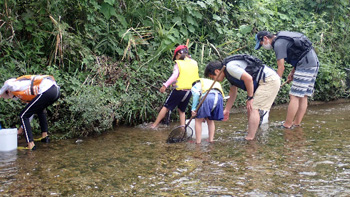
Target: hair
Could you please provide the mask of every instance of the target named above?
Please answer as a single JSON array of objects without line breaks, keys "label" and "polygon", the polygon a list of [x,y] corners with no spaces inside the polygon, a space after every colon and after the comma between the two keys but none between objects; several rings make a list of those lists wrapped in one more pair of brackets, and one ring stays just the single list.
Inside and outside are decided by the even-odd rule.
[{"label": "hair", "polygon": [[269,33],[265,36],[270,39],[273,38],[273,37],[275,34],[268,32],[266,33]]},{"label": "hair", "polygon": [[179,60],[184,60],[187,55],[188,57],[188,50],[185,48],[182,49],[177,52],[178,55],[180,52],[181,56],[180,55]]},{"label": "hair", "polygon": [[209,77],[209,75],[216,75],[215,72],[215,70],[219,69],[220,70],[221,70],[223,66],[222,62],[218,61],[215,61],[208,63],[205,69],[204,75],[205,77]]}]

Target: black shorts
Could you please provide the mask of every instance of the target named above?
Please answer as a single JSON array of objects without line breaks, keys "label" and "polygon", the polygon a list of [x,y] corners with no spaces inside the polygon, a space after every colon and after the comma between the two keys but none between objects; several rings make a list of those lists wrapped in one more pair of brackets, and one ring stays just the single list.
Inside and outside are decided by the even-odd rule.
[{"label": "black shorts", "polygon": [[167,99],[164,105],[167,109],[171,111],[172,110],[176,107],[182,111],[183,112],[185,112],[187,106],[192,95],[191,91],[189,90],[178,90],[174,89],[170,94]]}]

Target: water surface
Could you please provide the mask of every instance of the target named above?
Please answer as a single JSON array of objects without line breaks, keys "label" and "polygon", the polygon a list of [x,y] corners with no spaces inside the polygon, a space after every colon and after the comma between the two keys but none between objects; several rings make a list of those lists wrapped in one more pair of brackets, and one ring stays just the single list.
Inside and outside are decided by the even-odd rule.
[{"label": "water surface", "polygon": [[215,137],[215,143],[210,144],[204,140],[200,146],[189,142],[174,144],[164,143],[172,127],[155,131],[138,127],[132,128],[120,127],[115,130],[96,137],[58,141],[47,144],[37,143],[38,149],[34,151],[14,151],[6,153],[0,153],[0,196],[143,196],[147,195],[160,196],[180,196],[184,195],[207,196],[327,196],[350,196],[350,102],[314,105],[310,106],[301,128],[283,129],[277,127],[286,116],[286,105],[273,108],[270,114],[270,121],[269,126],[259,130],[257,140],[249,142],[243,140],[246,133],[247,118],[244,112],[230,114],[230,121],[216,123],[217,129]]}]

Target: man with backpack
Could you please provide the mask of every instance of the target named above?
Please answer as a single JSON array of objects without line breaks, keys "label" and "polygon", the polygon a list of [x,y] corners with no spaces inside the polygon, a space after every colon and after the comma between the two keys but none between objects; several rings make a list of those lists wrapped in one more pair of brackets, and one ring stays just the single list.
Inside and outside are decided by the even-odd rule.
[{"label": "man with backpack", "polygon": [[271,68],[263,64],[262,61],[255,57],[245,54],[240,55],[235,55],[225,58],[223,62],[219,61],[210,62],[206,67],[204,75],[214,80],[219,75],[221,68],[225,65],[226,67],[224,71],[217,79],[217,81],[222,82],[225,78],[229,81],[231,85],[229,93],[229,98],[224,109],[224,121],[229,118],[230,109],[231,109],[237,96],[238,87],[244,90],[247,92],[246,105],[248,116],[248,133],[245,139],[248,140],[254,140],[256,132],[259,126],[260,121],[263,117],[258,113],[261,112],[264,114],[269,111],[278,93],[281,84],[280,78],[276,72]]},{"label": "man with backpack", "polygon": [[312,96],[314,90],[314,86],[319,67],[319,62],[316,54],[312,46],[312,44],[306,36],[301,33],[295,32],[282,31],[272,35],[269,31],[261,31],[255,36],[256,42],[255,50],[258,50],[261,46],[268,50],[274,49],[276,57],[278,69],[276,70],[281,79],[285,68],[285,61],[293,66],[293,68],[288,76],[287,81],[293,81],[289,94],[290,96],[290,101],[288,107],[286,119],[282,126],[287,129],[297,126],[300,126],[304,115],[305,115],[308,103],[308,96]]}]

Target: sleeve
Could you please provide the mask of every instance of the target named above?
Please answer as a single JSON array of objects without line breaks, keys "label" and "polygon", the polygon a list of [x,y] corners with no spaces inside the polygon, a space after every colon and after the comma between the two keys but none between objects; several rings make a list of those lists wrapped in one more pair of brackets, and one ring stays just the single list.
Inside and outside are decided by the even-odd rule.
[{"label": "sleeve", "polygon": [[171,84],[175,83],[179,75],[179,69],[177,64],[175,64],[174,67],[173,72],[169,79],[164,83],[163,84],[166,88],[170,86]]},{"label": "sleeve", "polygon": [[275,44],[274,45],[274,52],[275,50],[276,59],[278,60],[282,59],[287,58],[287,49],[290,44],[290,41],[286,40],[281,38],[281,39],[276,40]]},{"label": "sleeve", "polygon": [[0,95],[3,95],[6,91],[8,88],[8,87],[7,83],[5,83],[0,90]]},{"label": "sleeve", "polygon": [[195,111],[197,107],[201,93],[201,84],[202,83],[198,82],[191,88],[191,91],[193,98],[191,111]]},{"label": "sleeve", "polygon": [[12,98],[12,96],[8,93],[6,92],[9,91],[17,91],[19,88],[15,80],[16,79],[10,79],[6,81],[5,82],[3,86],[0,90],[0,97],[5,98],[5,99]]},{"label": "sleeve", "polygon": [[[248,65],[242,65],[243,63],[243,61],[232,61],[228,63],[226,68],[228,73],[233,77],[240,80],[243,73],[245,72],[247,72],[243,69]],[[241,67],[245,67],[243,68]]]}]

